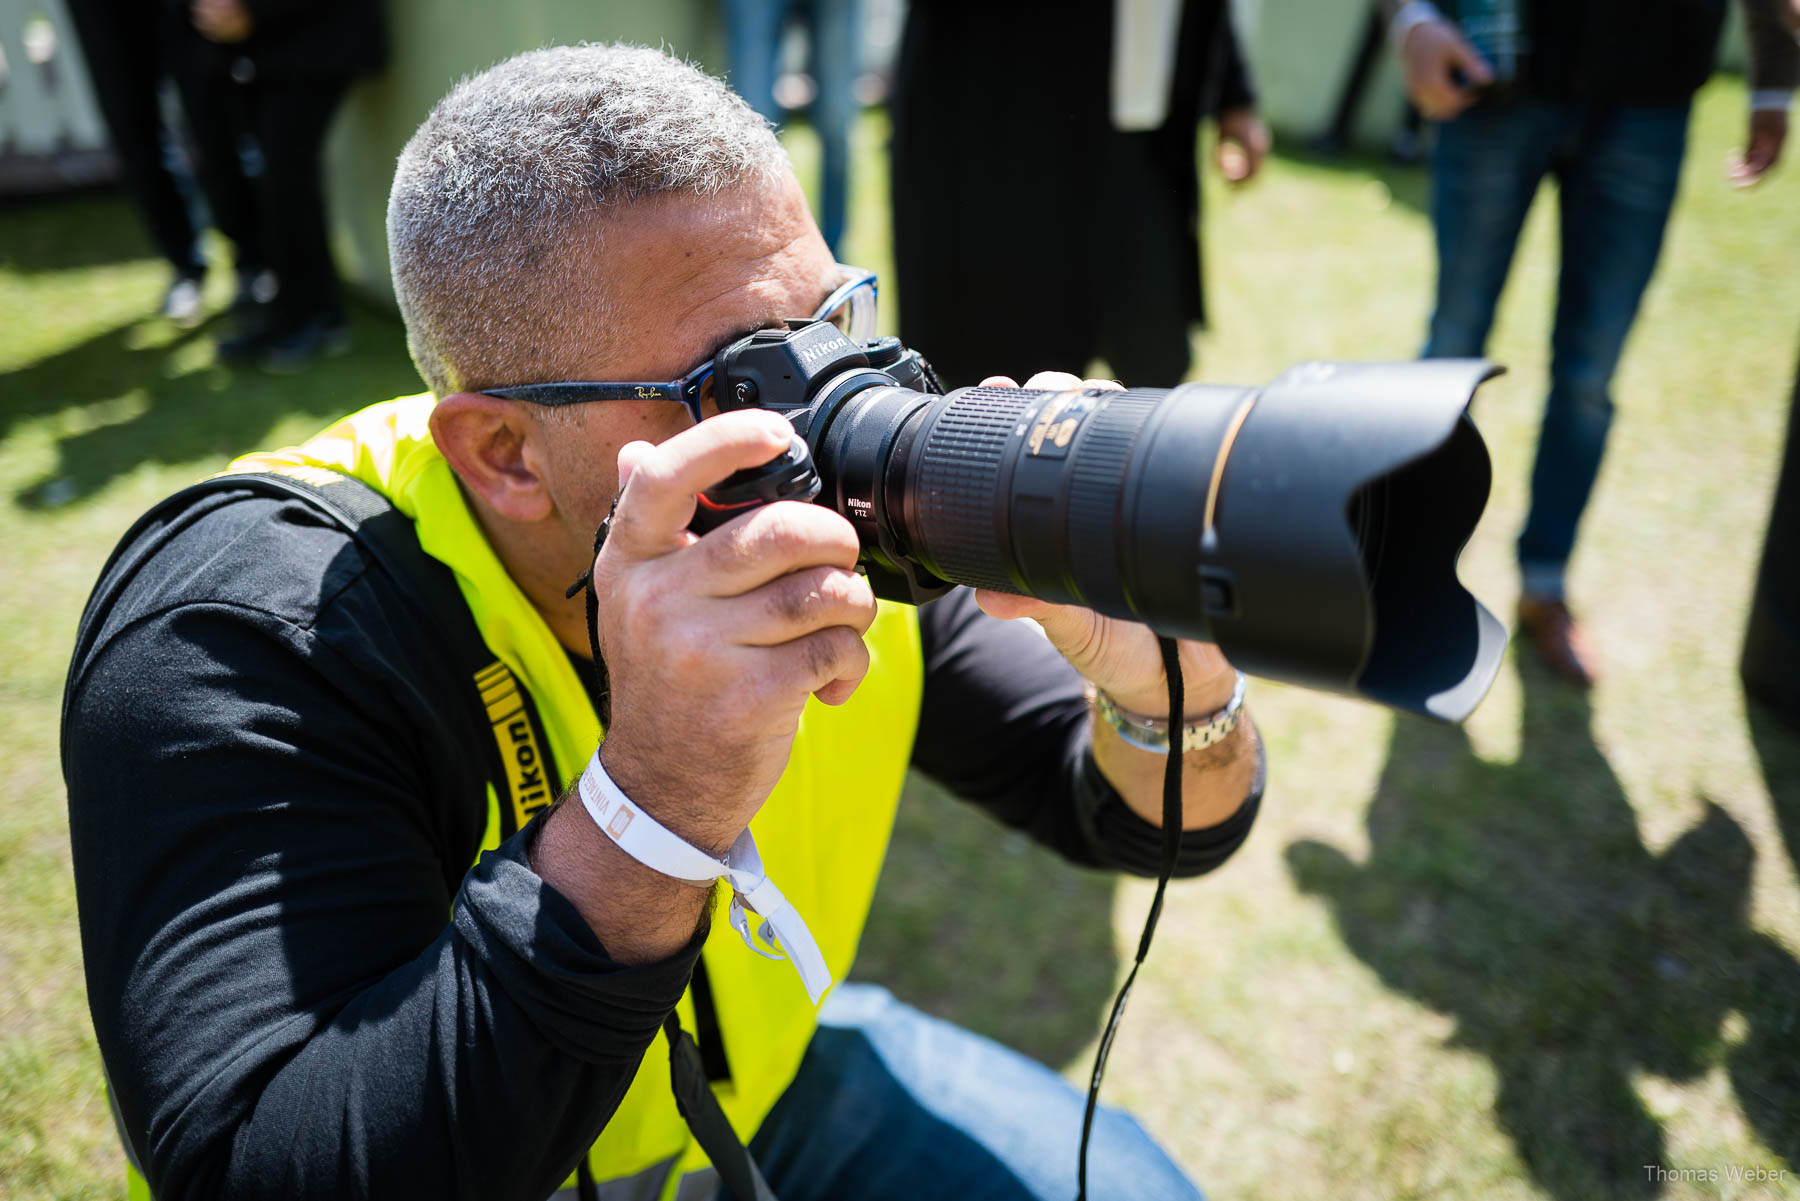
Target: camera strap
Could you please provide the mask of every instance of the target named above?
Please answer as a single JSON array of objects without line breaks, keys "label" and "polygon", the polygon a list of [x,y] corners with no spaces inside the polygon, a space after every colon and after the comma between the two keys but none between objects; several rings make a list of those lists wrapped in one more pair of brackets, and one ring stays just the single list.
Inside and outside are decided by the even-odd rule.
[{"label": "camera strap", "polygon": [[[747,1149],[735,1135],[706,1082],[698,1051],[672,1011],[664,1024],[671,1048],[672,1081],[680,1112],[734,1194],[760,1201],[776,1201]],[[1167,887],[1178,861],[1182,830],[1182,754],[1171,751],[1165,763],[1162,812],[1162,855],[1156,887],[1130,970],[1113,1003],[1096,1052],[1083,1117],[1078,1153],[1078,1201],[1087,1200],[1087,1163],[1093,1123],[1106,1064],[1140,967],[1146,958],[1164,905]],[[1168,687],[1169,713],[1185,712],[1184,685],[1175,639],[1157,638]],[[585,590],[588,629],[595,671],[602,689],[606,688],[598,645],[597,601],[589,569],[566,590],[570,598]],[[611,511],[596,531],[594,546],[596,557],[604,544],[619,500],[616,494]]]},{"label": "camera strap", "polygon": [[[1161,913],[1167,887],[1177,864],[1182,834],[1182,755],[1171,750],[1165,762],[1162,813],[1162,857],[1156,887],[1131,968],[1114,1001],[1095,1056],[1083,1120],[1078,1157],[1078,1201],[1086,1201],[1088,1148],[1101,1084],[1108,1057],[1139,969],[1146,957]],[[1185,711],[1184,688],[1176,641],[1170,638],[1157,638],[1168,683],[1169,714],[1178,715]]]},{"label": "camera strap", "polygon": [[[706,1058],[694,1039],[682,1027],[673,1009],[665,1016],[663,1029],[670,1048],[671,1086],[677,1109],[732,1195],[742,1201],[778,1201],[745,1144],[737,1135],[711,1087]],[[596,691],[604,703],[610,688],[598,640],[598,604],[590,567],[565,591],[568,598],[585,591],[585,612]],[[603,547],[622,493],[615,494],[608,515],[596,530],[593,547],[596,558]],[[583,804],[605,832],[611,832],[588,798],[588,772],[577,785]],[[734,884],[733,917],[735,925],[742,912]],[[736,928],[754,951],[746,924]],[[702,1013],[698,988],[695,997],[697,1013]],[[590,767],[600,768],[597,750]],[[755,866],[760,874],[760,858]],[[603,722],[611,715],[601,714]]]}]

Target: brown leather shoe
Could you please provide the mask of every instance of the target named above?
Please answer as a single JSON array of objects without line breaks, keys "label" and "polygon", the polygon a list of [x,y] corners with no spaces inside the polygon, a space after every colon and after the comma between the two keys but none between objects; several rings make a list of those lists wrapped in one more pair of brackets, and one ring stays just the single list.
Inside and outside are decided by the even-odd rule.
[{"label": "brown leather shoe", "polygon": [[1596,657],[1581,628],[1563,600],[1525,596],[1520,599],[1518,611],[1518,630],[1528,636],[1538,655],[1555,676],[1584,689],[1591,687],[1597,678]]}]

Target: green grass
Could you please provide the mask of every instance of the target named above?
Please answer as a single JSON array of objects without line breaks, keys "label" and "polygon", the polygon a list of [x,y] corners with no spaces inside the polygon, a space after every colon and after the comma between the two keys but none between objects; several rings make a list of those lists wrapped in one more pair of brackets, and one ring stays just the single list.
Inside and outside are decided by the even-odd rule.
[{"label": "green grass", "polygon": [[[1702,94],[1681,204],[1616,388],[1620,416],[1573,570],[1573,596],[1592,624],[1608,675],[1590,699],[1560,689],[1527,659],[1509,660],[1490,698],[1462,730],[1434,729],[1349,702],[1259,683],[1251,700],[1270,750],[1272,781],[1260,825],[1237,859],[1211,879],[1177,885],[1114,1053],[1105,1096],[1136,1111],[1216,1198],[1672,1199],[1800,1197],[1800,1175],[1783,1186],[1647,1181],[1643,1168],[1800,1167],[1800,747],[1744,705],[1734,669],[1794,371],[1800,295],[1800,169],[1745,195],[1724,186],[1719,162],[1740,136],[1742,86],[1726,80]],[[147,504],[244,449],[296,439],[358,403],[417,388],[397,324],[371,312],[356,316],[357,351],[298,378],[236,373],[215,361],[219,322],[189,334],[146,316],[165,283],[121,201],[93,195],[0,209],[0,519],[8,561],[0,577],[0,764],[12,798],[0,811],[0,1197],[117,1196],[120,1171],[87,1022],[55,742],[62,675],[82,600],[114,539]],[[1150,889],[1071,869],[922,786],[908,797],[858,970],[911,1000],[1021,1047],[1079,1081],[1144,912]],[[1419,344],[1433,270],[1421,172],[1278,155],[1251,189],[1207,188],[1211,328],[1196,344],[1201,378],[1258,383],[1300,358],[1407,358]],[[1516,591],[1511,557],[1542,400],[1554,273],[1554,208],[1542,202],[1528,227],[1491,350],[1512,372],[1484,389],[1475,412],[1495,456],[1495,497],[1463,564],[1466,581],[1503,612]],[[856,203],[845,258],[883,269],[888,262],[882,122],[860,127]],[[817,158],[803,130],[791,140],[804,179]]]}]

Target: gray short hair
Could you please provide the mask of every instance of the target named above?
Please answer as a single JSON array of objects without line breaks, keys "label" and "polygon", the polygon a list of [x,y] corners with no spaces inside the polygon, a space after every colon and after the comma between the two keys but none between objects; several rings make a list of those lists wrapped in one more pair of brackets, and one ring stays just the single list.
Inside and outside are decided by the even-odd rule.
[{"label": "gray short hair", "polygon": [[606,282],[571,268],[571,255],[593,251],[601,217],[646,198],[677,193],[711,196],[758,177],[772,179],[791,168],[768,123],[717,79],[658,50],[624,45],[580,45],[527,52],[463,80],[438,103],[400,155],[386,216],[393,281],[415,365],[439,397],[452,391],[530,382],[573,369],[558,357],[604,342]]}]

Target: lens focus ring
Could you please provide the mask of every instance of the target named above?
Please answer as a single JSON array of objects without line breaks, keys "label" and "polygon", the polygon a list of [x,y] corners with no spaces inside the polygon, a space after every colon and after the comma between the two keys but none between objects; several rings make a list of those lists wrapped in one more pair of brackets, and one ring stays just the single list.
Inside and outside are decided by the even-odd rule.
[{"label": "lens focus ring", "polygon": [[1068,496],[1068,559],[1070,572],[1082,603],[1116,612],[1127,608],[1120,552],[1124,544],[1120,527],[1121,492],[1137,438],[1167,390],[1154,390],[1141,395],[1127,393],[1110,395],[1102,409],[1093,415],[1079,454],[1073,457]]},{"label": "lens focus ring", "polygon": [[977,388],[964,391],[937,413],[918,450],[910,517],[914,545],[928,557],[931,567],[945,578],[979,586],[1018,592],[1005,556],[1000,489],[1002,456],[1025,408],[1042,393],[1009,388]]}]

